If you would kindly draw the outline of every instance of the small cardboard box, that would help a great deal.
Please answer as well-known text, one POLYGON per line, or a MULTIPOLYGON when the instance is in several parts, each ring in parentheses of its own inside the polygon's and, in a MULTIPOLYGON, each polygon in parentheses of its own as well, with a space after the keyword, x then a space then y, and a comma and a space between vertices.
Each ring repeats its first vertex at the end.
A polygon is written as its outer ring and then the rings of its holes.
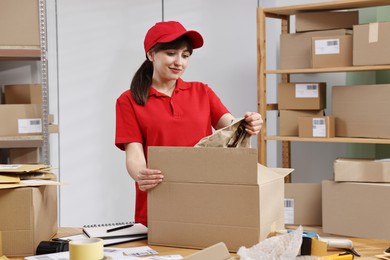
POLYGON ((298 118, 304 116, 320 117, 324 115, 324 110, 280 110, 279 113, 279 135, 284 136, 298 136, 299 132, 298 127, 299 129, 299 125, 298 118))
POLYGON ((335 137, 335 118, 332 116, 323 116, 321 117, 299 117, 299 137, 305 138, 306 137, 310 138, 313 137, 328 138, 335 137))
POLYGON ((390 64, 390 22, 382 22, 378 23, 372 23, 368 24, 356 25, 353 28, 353 32, 354 36, 353 41, 353 65, 381 65, 390 64))
POLYGON ((379 138, 390 138, 390 120, 388 120, 390 112, 390 84, 379 84, 375 85, 336 86, 332 87, 332 113, 335 118, 336 136, 343 137, 356 137, 379 138))
POLYGON ((320 110, 326 108, 326 83, 312 82, 306 82, 302 83, 280 83, 278 87, 278 109, 301 110, 320 110))
POLYGON ((312 45, 311 41, 312 37, 321 36, 333 36, 350 34, 350 30, 342 29, 334 30, 319 31, 300 33, 285 34, 281 34, 280 39, 280 69, 296 69, 311 68, 311 53, 312 45))
POLYGON ((343 67, 352 66, 352 35, 342 35, 340 36, 312 37, 312 67, 315 68, 343 67))
POLYGON ((58 227, 57 216, 57 186, 41 186, 37 187, 30 187, 6 189, 0 189, 0 206, 1 210, 0 219, 0 230, 2 234, 3 244, 3 254, 9 256, 21 256, 34 255, 37 247, 40 242, 46 240, 50 240, 57 231, 58 227))
POLYGON ((390 182, 390 160, 382 159, 384 160, 365 159, 343 158, 339 158, 334 161, 334 180, 337 181, 362 182, 390 182))
POLYGON ((0 117, 2 121, 0 125, 0 136, 14 136, 28 134, 26 135, 42 134, 42 105, 38 104, 8 104, 6 105, 0 105, 0 117))
POLYGON ((0 0, 0 46, 28 46, 36 48, 40 46, 39 7, 38 0, 0 0))
POLYGON ((204 249, 218 242, 224 242, 230 251, 236 252, 241 246, 251 247, 267 237, 271 232, 284 228, 284 177, 293 170, 289 169, 271 169, 257 163, 257 150, 250 148, 203 148, 181 147, 149 147, 148 168, 159 169, 164 173, 164 181, 148 193, 148 244, 204 249))
POLYGON ((39 148, 10 148, 9 151, 9 163, 12 164, 33 164, 40 163, 40 152, 39 148))
POLYGON ((42 104, 42 86, 39 84, 21 84, 17 85, 4 85, 5 104, 42 104))
POLYGON ((303 12, 295 14, 295 28, 297 32, 316 31, 324 30, 341 29, 352 29, 354 24, 355 25, 359 23, 359 11, 324 11, 326 12, 319 11, 321 12, 303 12))
POLYGON ((390 195, 390 184, 347 182, 337 182, 326 180, 322 182, 322 199, 323 227, 322 229, 324 233, 346 236, 359 237, 373 239, 381 239, 390 240, 390 224, 389 220, 390 210, 388 206, 388 199, 390 195))
POLYGON ((322 226, 322 210, 321 183, 285 183, 285 224, 301 225, 318 226, 322 226))

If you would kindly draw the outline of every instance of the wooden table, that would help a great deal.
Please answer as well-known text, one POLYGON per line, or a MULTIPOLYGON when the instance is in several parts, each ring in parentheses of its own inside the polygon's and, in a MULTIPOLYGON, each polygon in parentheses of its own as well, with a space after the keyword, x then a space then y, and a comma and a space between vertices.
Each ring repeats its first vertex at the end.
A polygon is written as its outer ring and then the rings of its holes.
MULTIPOLYGON (((360 252, 361 258, 354 258, 357 259, 379 259, 374 256, 377 255, 382 254, 384 250, 390 247, 390 240, 375 240, 359 238, 345 237, 341 237, 352 240, 354 247, 359 254, 360 252)), ((200 251, 195 249, 181 248, 162 246, 156 246, 147 244, 147 240, 142 240, 120 244, 119 244, 112 247, 125 248, 141 246, 149 246, 156 251, 161 255, 178 255, 186 256, 198 251, 200 251)), ((60 228, 58 233, 58 237, 68 236, 77 234, 81 233, 81 228, 60 228)), ((321 227, 304 227, 304 231, 313 231, 317 232, 321 235, 321 227)), ((334 254, 338 252, 344 252, 341 250, 328 249, 328 254, 334 254)), ((9 257, 9 259, 18 260, 23 260, 23 257, 9 257)), ((296 228, 293 226, 289 226, 286 228, 292 229, 296 228)), ((236 256, 234 253, 232 256, 236 256)))

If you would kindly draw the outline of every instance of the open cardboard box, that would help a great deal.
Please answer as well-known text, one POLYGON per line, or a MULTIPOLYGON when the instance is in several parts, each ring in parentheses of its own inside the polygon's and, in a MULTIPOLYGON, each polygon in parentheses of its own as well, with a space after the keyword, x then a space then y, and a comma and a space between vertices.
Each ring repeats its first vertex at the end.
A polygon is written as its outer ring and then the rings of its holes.
POLYGON ((257 150, 250 148, 203 148, 181 147, 149 147, 148 168, 159 169, 164 173, 164 181, 148 193, 148 243, 151 244, 202 249, 223 241, 229 250, 235 252, 242 246, 250 247, 265 239, 274 231, 284 228, 284 177, 292 171, 292 169, 271 169, 257 163, 257 150))

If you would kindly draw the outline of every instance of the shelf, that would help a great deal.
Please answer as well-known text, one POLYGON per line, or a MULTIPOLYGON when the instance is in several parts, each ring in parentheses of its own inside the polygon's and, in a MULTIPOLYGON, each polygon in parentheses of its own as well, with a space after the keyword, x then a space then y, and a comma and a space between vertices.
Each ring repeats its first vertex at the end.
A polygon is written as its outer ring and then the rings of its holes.
POLYGON ((314 11, 326 11, 335 10, 354 9, 372 7, 389 5, 389 0, 339 0, 335 1, 320 3, 300 5, 295 5, 279 7, 268 8, 264 8, 264 12, 266 16, 277 16, 275 17, 281 16, 292 15, 299 12, 314 11))
POLYGON ((345 137, 323 138, 302 138, 294 136, 268 136, 264 139, 269 140, 283 141, 300 142, 318 142, 339 143, 355 143, 376 144, 390 144, 390 139, 384 139, 362 138, 353 138, 345 137))
POLYGON ((16 48, 14 47, 0 46, 0 61, 3 60, 40 60, 41 58, 41 50, 37 47, 38 48, 28 47, 24 47, 16 48))
POLYGON ((342 67, 322 68, 318 68, 296 69, 288 69, 268 70, 267 69, 266 74, 291 74, 322 73, 343 72, 350 72, 365 71, 386 70, 390 70, 390 65, 375 65, 371 66, 360 66, 342 67))
POLYGON ((24 136, 10 136, 0 137, 0 148, 24 148, 37 147, 41 147, 43 144, 43 139, 42 135, 28 135, 24 136))

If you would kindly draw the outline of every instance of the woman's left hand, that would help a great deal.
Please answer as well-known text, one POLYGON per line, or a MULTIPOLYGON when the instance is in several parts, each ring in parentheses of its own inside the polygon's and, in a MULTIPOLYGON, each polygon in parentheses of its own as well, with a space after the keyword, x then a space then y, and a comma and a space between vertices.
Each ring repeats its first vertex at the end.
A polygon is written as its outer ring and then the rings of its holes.
POLYGON ((263 121, 262 117, 259 113, 255 112, 246 112, 244 116, 244 119, 246 123, 245 128, 248 134, 253 135, 257 135, 260 131, 262 127, 263 121))

